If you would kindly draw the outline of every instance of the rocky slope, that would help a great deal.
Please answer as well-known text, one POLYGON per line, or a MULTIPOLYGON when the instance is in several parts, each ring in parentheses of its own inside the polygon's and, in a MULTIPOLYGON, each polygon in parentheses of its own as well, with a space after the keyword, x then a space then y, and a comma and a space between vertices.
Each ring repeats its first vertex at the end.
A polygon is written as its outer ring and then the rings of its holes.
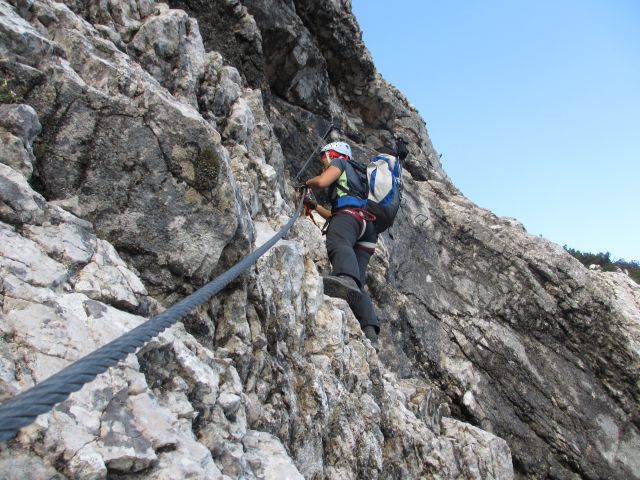
POLYGON ((464 199, 444 174, 420 116, 404 97, 377 74, 347 1, 179 0, 164 4, 149 0, 0 0, 0 255, 1 285, 0 400, 10 398, 155 314, 221 273, 284 225, 296 206, 291 181, 332 121, 342 129, 360 159, 389 144, 394 131, 411 140, 403 208, 391 235, 383 235, 367 283, 383 321, 381 353, 376 355, 344 302, 323 296, 320 273, 328 268, 322 235, 308 219, 298 220, 291 234, 220 295, 56 407, 0 447, 0 470, 6 478, 384 478, 640 478, 639 450, 640 290, 626 276, 588 271, 559 247, 527 233, 516 220, 497 217, 464 199))

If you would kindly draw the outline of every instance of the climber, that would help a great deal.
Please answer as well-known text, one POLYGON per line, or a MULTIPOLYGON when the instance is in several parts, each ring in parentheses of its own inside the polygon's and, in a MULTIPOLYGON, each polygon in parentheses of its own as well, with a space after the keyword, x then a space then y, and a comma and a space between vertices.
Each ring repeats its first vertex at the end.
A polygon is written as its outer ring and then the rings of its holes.
POLYGON ((378 237, 374 224, 375 217, 365 210, 367 194, 366 176, 362 177, 353 165, 351 146, 344 142, 335 142, 325 145, 321 150, 321 158, 323 173, 306 181, 306 186, 312 189, 329 188, 329 196, 332 204, 330 210, 318 204, 309 192, 305 192, 305 204, 310 208, 314 209, 324 218, 328 220, 326 235, 326 248, 332 267, 332 273, 323 277, 324 290, 327 295, 345 299, 348 303, 359 322, 364 333, 377 351, 379 347, 378 337, 379 323, 371 299, 364 289, 366 281, 366 271, 370 258, 374 252, 378 237))

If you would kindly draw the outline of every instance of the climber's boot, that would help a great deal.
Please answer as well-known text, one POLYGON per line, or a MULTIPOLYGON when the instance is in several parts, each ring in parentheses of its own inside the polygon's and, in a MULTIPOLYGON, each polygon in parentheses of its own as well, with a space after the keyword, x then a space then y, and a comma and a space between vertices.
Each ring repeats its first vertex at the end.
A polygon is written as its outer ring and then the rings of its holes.
POLYGON ((332 275, 323 276, 324 289, 324 293, 329 296, 343 299, 347 301, 349 305, 356 304, 360 301, 362 295, 359 286, 353 278, 347 275, 340 275, 336 276, 332 275))

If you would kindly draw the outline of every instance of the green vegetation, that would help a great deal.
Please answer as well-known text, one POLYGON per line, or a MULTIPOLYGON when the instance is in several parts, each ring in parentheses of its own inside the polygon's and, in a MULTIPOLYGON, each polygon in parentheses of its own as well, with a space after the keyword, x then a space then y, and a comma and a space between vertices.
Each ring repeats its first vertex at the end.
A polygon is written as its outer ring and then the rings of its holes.
POLYGON ((6 78, 0 78, 0 103, 19 103, 23 100, 20 95, 13 91, 6 78))
POLYGON ((640 284, 640 262, 636 260, 627 261, 623 259, 612 261, 610 252, 596 254, 578 251, 578 250, 570 248, 565 245, 564 249, 577 259, 588 268, 591 264, 599 265, 603 271, 616 271, 619 269, 628 272, 629 275, 635 282, 640 284))

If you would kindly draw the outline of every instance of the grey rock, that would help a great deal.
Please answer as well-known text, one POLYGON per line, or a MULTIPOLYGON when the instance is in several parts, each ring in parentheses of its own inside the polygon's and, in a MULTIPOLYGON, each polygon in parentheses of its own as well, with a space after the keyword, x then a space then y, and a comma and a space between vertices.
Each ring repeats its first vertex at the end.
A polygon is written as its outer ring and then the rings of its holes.
POLYGON ((23 140, 0 128, 0 161, 7 166, 12 168, 29 180, 33 171, 33 163, 35 158, 31 150, 25 148, 23 140))
POLYGON ((63 263, 72 265, 77 264, 88 264, 96 249, 97 243, 95 236, 91 231, 70 223, 65 223, 53 224, 49 223, 44 225, 38 226, 28 225, 23 228, 23 235, 37 243, 50 257, 60 259, 63 263))
POLYGON ((148 469, 157 458, 150 443, 135 426, 133 420, 133 414, 119 407, 126 401, 126 392, 122 391, 115 395, 105 411, 103 416, 100 435, 104 438, 104 449, 103 458, 108 469, 117 472, 136 472, 148 469))
POLYGON ((45 201, 43 197, 32 189, 23 175, 3 163, 0 163, 0 220, 13 224, 29 223, 40 224, 44 219, 44 213, 45 201))
POLYGON ((85 294, 91 298, 127 309, 135 309, 139 304, 138 296, 143 296, 147 294, 145 287, 139 279, 120 258, 114 248, 106 242, 98 240, 91 262, 86 265, 78 274, 74 281, 75 291, 85 294))
POLYGON ((243 2, 255 20, 262 34, 265 59, 265 70, 271 86, 274 92, 296 105, 317 113, 329 113, 329 80, 325 60, 307 28, 296 14, 294 6, 289 2, 278 0, 243 2), (279 15, 273 15, 273 11, 278 11, 279 15))
POLYGON ((25 147, 30 149, 34 140, 41 130, 41 126, 36 112, 31 106, 20 104, 16 105, 8 104, 0 104, 0 126, 22 139, 25 147))
POLYGON ((254 119, 250 108, 246 101, 242 97, 233 104, 228 120, 227 127, 225 131, 225 135, 239 143, 246 145, 250 147, 251 145, 249 141, 254 127, 254 119))
POLYGON ((100 38, 57 3, 56 12, 62 20, 49 25, 52 34, 67 28, 78 28, 88 36, 89 42, 79 42, 76 36, 60 36, 70 63, 51 63, 52 81, 34 90, 34 104, 47 114, 49 128, 38 176, 49 196, 79 216, 92 220, 100 234, 133 254, 136 265, 145 277, 155 279, 163 275, 156 266, 167 265, 179 276, 207 278, 227 244, 237 232, 237 211, 243 208, 237 202, 234 182, 229 176, 227 151, 217 142, 218 134, 194 110, 170 97, 156 83, 116 49, 104 44, 100 38), (104 65, 117 82, 105 82, 99 66, 104 65), (224 211, 228 208, 234 212, 230 215, 211 216, 211 211, 224 211), (145 82, 150 82, 149 95, 143 95, 145 82), (142 128, 136 118, 148 118, 142 128), (185 132, 194 140, 184 144, 185 132), (180 232, 181 241, 174 237, 172 231, 180 232), (112 178, 108 185, 102 182, 107 176, 112 178), (166 199, 158 192, 170 193, 166 199), (103 116, 105 108, 113 113, 103 116))
POLYGON ((232 106, 242 94, 241 81, 238 71, 234 68, 229 66, 221 66, 217 85, 211 108, 215 115, 225 118, 228 116, 232 106))
POLYGON ((62 480, 64 477, 55 470, 52 466, 48 464, 39 457, 30 455, 20 452, 12 452, 5 449, 0 455, 0 469, 3 473, 3 477, 7 480, 21 480, 27 478, 35 480, 62 480))
POLYGON ((0 264, 3 274, 11 274, 23 281, 38 286, 58 286, 68 278, 67 269, 60 263, 52 259, 34 242, 18 234, 8 225, 0 223, 0 264))
POLYGON ((227 417, 233 416, 237 412, 240 407, 241 403, 241 397, 235 394, 225 392, 218 397, 218 402, 223 409, 227 417))
POLYGON ((507 444, 504 440, 471 425, 448 418, 442 418, 443 435, 455 439, 454 449, 461 451, 456 455, 462 459, 461 463, 462 477, 467 478, 482 478, 509 479, 513 478, 513 469, 511 463, 511 453, 507 444))
POLYGON ((146 18, 129 44, 130 49, 134 56, 145 69, 174 95, 197 108, 196 88, 198 80, 204 73, 204 57, 205 53, 197 23, 189 18, 182 10, 168 10, 146 18))
POLYGON ((409 101, 377 73, 347 2, 231 0, 204 5, 195 0, 157 4, 149 0, 94 2, 0 2, 0 69, 24 97, 24 105, 4 106, 0 175, 0 367, 0 399, 8 399, 144 322, 139 313, 159 312, 225 270, 270 238, 293 214, 297 199, 290 182, 319 172, 317 161, 300 170, 333 120, 350 140, 358 160, 390 145, 394 132, 410 140, 403 205, 391 235, 382 235, 370 266, 367 286, 382 321, 380 353, 371 348, 346 302, 324 296, 321 278, 330 269, 321 232, 309 219, 299 219, 289 234, 221 292, 24 429, 0 454, 0 468, 31 472, 35 478, 301 478, 637 478, 640 435, 636 419, 640 349, 640 292, 626 274, 589 271, 556 245, 528 234, 516 219, 499 218, 464 199, 443 171, 424 123, 409 101))
POLYGON ((256 474, 256 478, 268 480, 274 480, 278 479, 287 480, 301 480, 304 478, 299 472, 288 455, 284 447, 277 437, 264 432, 249 431, 243 440, 243 445, 245 449, 247 460, 253 470, 256 474))
POLYGON ((14 12, 12 6, 8 3, 4 1, 0 3, 0 36, 4 39, 0 45, 0 56, 3 58, 18 58, 28 65, 36 65, 40 57, 51 55, 58 55, 62 52, 52 42, 32 28, 30 24, 14 12))

